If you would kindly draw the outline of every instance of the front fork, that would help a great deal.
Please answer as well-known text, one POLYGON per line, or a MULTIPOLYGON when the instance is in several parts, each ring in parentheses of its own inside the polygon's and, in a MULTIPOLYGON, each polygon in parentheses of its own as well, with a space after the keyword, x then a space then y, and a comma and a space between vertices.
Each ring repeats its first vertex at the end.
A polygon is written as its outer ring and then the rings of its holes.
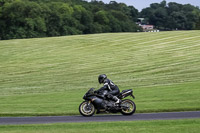
POLYGON ((87 101, 87 107, 85 108, 90 109, 91 109, 91 105, 90 107, 91 101, 87 101))
POLYGON ((91 102, 92 101, 87 101, 87 106, 90 106, 91 102))

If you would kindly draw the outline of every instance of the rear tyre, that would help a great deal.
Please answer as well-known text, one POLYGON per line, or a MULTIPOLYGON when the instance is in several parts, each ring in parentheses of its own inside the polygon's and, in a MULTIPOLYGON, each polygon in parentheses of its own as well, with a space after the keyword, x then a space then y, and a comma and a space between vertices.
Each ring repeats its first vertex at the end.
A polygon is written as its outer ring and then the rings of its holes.
POLYGON ((122 110, 121 108, 121 113, 124 115, 133 115, 131 114, 135 113, 136 109, 136 105, 135 104, 132 100, 126 99, 122 101, 121 104, 122 110))
POLYGON ((95 108, 93 104, 88 102, 89 101, 85 101, 81 103, 79 107, 79 111, 81 115, 86 116, 86 117, 93 116, 95 112, 95 108))

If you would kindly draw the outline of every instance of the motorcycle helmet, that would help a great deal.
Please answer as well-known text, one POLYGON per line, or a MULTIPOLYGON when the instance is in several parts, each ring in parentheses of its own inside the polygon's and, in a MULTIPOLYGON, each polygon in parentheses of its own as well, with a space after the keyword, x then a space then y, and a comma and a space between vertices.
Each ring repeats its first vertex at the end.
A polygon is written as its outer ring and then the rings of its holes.
POLYGON ((101 74, 100 76, 99 74, 98 80, 100 84, 104 82, 105 79, 107 79, 107 76, 105 74, 101 74))

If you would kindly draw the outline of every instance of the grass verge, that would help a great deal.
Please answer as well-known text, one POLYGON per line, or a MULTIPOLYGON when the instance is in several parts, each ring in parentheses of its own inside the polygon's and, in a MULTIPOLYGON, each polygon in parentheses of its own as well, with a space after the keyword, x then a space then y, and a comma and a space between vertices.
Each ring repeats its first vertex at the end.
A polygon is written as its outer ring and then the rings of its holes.
POLYGON ((98 133, 102 132, 107 133, 121 133, 119 132, 128 133, 132 132, 149 133, 161 133, 159 132, 166 133, 198 133, 200 129, 200 119, 185 119, 181 120, 169 120, 143 121, 113 122, 101 122, 81 123, 75 123, 55 124, 50 124, 22 125, 0 125, 0 132, 3 133, 20 133, 22 132, 31 133, 35 132, 40 133, 53 133, 57 132, 62 133, 79 133, 77 132, 86 133, 98 133))

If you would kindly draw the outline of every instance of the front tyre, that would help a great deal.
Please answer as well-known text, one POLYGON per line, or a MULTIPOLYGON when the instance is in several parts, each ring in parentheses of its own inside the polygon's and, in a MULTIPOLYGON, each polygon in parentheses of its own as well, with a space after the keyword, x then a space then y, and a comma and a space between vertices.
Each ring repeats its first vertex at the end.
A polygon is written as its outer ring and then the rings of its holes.
POLYGON ((132 100, 126 99, 122 101, 121 104, 122 110, 121 108, 121 113, 124 115, 132 115, 136 110, 136 105, 135 104, 132 100))
POLYGON ((95 112, 95 108, 93 104, 87 101, 85 101, 81 103, 79 107, 79 111, 81 115, 88 117, 89 116, 93 116, 95 112))

